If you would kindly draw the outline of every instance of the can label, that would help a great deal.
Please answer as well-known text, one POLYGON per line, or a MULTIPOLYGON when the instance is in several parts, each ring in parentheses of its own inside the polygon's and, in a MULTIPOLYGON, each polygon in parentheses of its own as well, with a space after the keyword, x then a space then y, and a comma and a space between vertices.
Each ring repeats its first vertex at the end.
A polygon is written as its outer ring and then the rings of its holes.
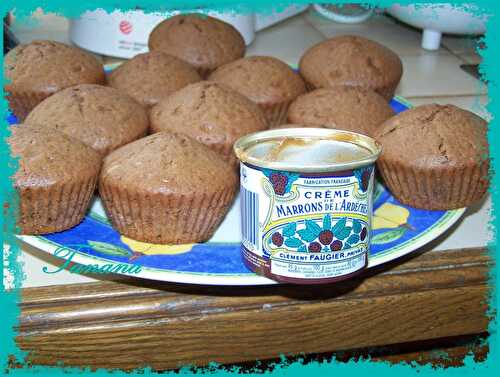
POLYGON ((328 279, 332 280, 352 274, 366 267, 369 243, 372 207, 373 165, 366 166, 351 170, 328 173, 295 173, 255 167, 241 163, 242 251, 245 262, 251 269, 269 276, 290 278, 289 281, 317 280, 328 279))

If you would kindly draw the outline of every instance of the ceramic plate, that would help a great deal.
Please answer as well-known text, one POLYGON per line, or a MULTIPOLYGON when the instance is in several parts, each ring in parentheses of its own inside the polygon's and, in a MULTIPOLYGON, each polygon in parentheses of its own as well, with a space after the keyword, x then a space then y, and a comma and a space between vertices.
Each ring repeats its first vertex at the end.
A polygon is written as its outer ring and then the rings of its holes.
MULTIPOLYGON (((96 265, 104 271, 112 266, 122 265, 121 272, 136 277, 172 282, 211 285, 258 285, 277 284, 273 281, 257 275, 247 269, 240 258, 240 212, 238 199, 215 234, 209 242, 202 244, 180 245, 155 245, 135 241, 122 236, 112 228, 106 216, 99 198, 95 198, 93 204, 83 222, 70 230, 41 236, 17 236, 30 245, 49 253, 61 257, 72 256, 72 261, 87 265, 96 265), (126 272, 127 268, 135 273, 126 272)), ((465 209, 449 211, 429 211, 416 209, 400 204, 382 185, 377 184, 374 195, 374 214, 372 242, 369 258, 369 267, 380 265, 410 253, 439 236, 456 222, 464 214, 465 209)), ((396 112, 405 111, 410 105, 401 98, 396 98, 391 101, 391 105, 396 112)))

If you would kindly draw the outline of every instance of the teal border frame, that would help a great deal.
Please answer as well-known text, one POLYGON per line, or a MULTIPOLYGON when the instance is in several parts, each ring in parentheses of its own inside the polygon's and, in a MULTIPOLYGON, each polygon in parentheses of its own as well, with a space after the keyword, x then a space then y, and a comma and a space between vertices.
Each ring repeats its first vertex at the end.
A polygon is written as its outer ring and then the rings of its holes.
MULTIPOLYGON (((74 368, 29 366, 24 363, 25 353, 18 349, 15 342, 17 320, 19 313, 19 287, 24 277, 21 264, 16 260, 20 250, 19 245, 14 236, 15 228, 15 217, 18 199, 9 178, 16 172, 17 162, 10 155, 5 139, 9 133, 4 117, 7 110, 6 100, 2 94, 0 106, 3 127, 0 128, 0 174, 2 178, 0 186, 0 198, 3 210, 0 220, 2 231, 0 238, 2 245, 11 244, 10 252, 6 252, 2 246, 3 272, 10 271, 14 288, 6 292, 5 281, 1 280, 0 307, 2 315, 0 343, 0 371, 13 376, 31 374, 61 376, 71 373, 98 376, 108 375, 111 371, 103 369, 93 371, 83 368, 74 368), (12 357, 20 364, 20 368, 8 369, 8 362, 12 357)), ((290 363, 282 356, 282 362, 275 365, 272 375, 288 375, 293 376, 335 374, 347 374, 351 376, 362 376, 370 374, 391 375, 408 375, 413 374, 421 376, 440 374, 448 376, 474 375, 500 375, 500 362, 498 342, 498 321, 496 317, 498 306, 498 292, 496 284, 498 277, 498 268, 494 265, 490 272, 489 314, 490 318, 488 343, 490 348, 486 361, 475 363, 472 354, 466 358, 464 367, 436 368, 431 365, 422 366, 402 364, 393 365, 382 362, 373 363, 368 360, 343 362, 312 362, 305 365, 299 361, 290 363)), ((495 173, 499 166, 500 126, 495 118, 500 117, 500 89, 497 85, 500 81, 500 49, 495 47, 500 39, 500 2, 493 0, 447 1, 462 8, 465 2, 479 7, 476 12, 490 15, 484 42, 490 48, 480 51, 484 58, 480 68, 481 73, 488 81, 488 92, 490 100, 487 109, 494 117, 490 124, 489 138, 492 161, 491 175, 492 181, 490 190, 493 200, 493 209, 490 225, 492 229, 493 239, 488 246, 493 260, 497 260, 498 252, 496 245, 499 218, 494 213, 500 202, 498 193, 499 179, 495 173)), ((36 8, 41 7, 44 11, 58 13, 70 17, 76 17, 84 11, 100 8, 110 11, 117 8, 124 10, 134 9, 139 1, 135 0, 90 0, 75 2, 60 0, 1 0, 0 9, 2 15, 13 9, 18 18, 28 17, 36 8)), ((148 12, 163 11, 174 8, 186 10, 201 5, 242 13, 254 11, 264 12, 279 11, 291 4, 310 3, 305 0, 278 0, 274 1, 256 0, 140 0, 143 9, 148 12)), ((234 375, 238 373, 238 369, 229 370, 219 368, 216 363, 206 368, 193 369, 188 367, 182 369, 180 375, 204 373, 219 376, 234 375)), ((416 2, 407 0, 391 1, 367 1, 362 2, 380 6, 387 6, 393 3, 407 4, 416 2)), ((114 370, 113 375, 117 376, 156 373, 147 368, 128 373, 114 370)), ((350 1, 341 1, 321 0, 322 3, 345 3, 350 1)), ((439 1, 426 0, 425 3, 434 3, 439 1)), ((261 373, 254 372, 247 375, 257 375, 261 373)), ((1 81, 2 87, 4 78, 2 73, 1 81)))

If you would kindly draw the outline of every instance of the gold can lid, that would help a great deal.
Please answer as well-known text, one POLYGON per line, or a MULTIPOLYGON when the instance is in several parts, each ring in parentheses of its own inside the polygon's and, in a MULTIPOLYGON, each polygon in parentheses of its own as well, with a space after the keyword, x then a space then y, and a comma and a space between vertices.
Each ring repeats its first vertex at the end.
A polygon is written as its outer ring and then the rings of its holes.
POLYGON ((264 168, 287 171, 300 172, 329 172, 347 170, 373 164, 381 153, 381 145, 374 139, 365 135, 341 130, 321 128, 281 128, 272 130, 258 132, 247 135, 237 140, 234 146, 235 153, 241 162, 264 168))

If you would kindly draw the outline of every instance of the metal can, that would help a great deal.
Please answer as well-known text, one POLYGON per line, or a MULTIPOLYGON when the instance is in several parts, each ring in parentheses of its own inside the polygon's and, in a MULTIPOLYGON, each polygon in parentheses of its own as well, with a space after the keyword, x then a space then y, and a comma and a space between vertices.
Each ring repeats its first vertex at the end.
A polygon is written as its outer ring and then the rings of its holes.
POLYGON ((374 164, 381 151, 380 145, 373 139, 365 135, 339 130, 316 128, 283 128, 250 134, 239 139, 233 147, 240 161, 242 236, 241 252, 244 263, 254 272, 280 282, 303 284, 329 283, 345 279, 358 274, 367 267, 370 242, 374 177, 374 164))

